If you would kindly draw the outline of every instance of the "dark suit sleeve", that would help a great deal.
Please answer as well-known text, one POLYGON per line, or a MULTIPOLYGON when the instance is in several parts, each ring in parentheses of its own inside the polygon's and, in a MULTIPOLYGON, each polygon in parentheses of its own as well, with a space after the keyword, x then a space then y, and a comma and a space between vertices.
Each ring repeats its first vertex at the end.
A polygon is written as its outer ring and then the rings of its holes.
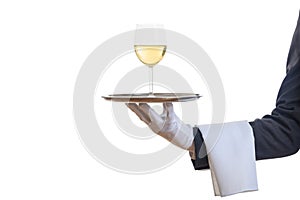
POLYGON ((262 159, 275 158, 291 155, 295 153, 299 150, 300 144, 300 70, 300 65, 291 69, 288 73, 282 84, 276 104, 276 108, 272 111, 271 115, 266 115, 261 119, 257 119, 249 124, 252 126, 255 140, 255 144, 256 158, 258 160, 262 159))
MULTIPOLYGON (((276 102, 276 108, 272 111, 271 115, 266 115, 261 119, 257 119, 251 122, 250 123, 254 133, 256 157, 257 160, 282 157, 291 155, 299 151, 300 145, 300 58, 300 15, 299 17, 297 25, 292 41, 287 62, 287 73, 281 85, 276 102)), ((203 158, 196 156, 196 160, 192 161, 195 169, 202 169, 209 168, 207 157, 203 158)), ((202 144, 203 139, 199 130, 194 132, 195 137, 194 142, 196 151, 196 155, 202 144)))
MULTIPOLYGON (((194 137, 195 153, 195 158, 197 159, 193 160, 193 159, 191 160, 193 164, 195 170, 197 170, 208 169, 209 167, 208 160, 207 156, 206 156, 202 158, 199 157, 200 153, 199 152, 201 148, 202 145, 204 145, 203 140, 202 134, 201 133, 198 127, 194 127, 193 129, 194 133, 194 137)), ((205 145, 204 147, 204 151, 206 151, 205 145)))
POLYGON ((300 53, 300 20, 298 19, 297 26, 292 41, 287 62, 287 73, 285 78, 283 81, 278 94, 276 102, 276 108, 272 111, 271 115, 267 115, 250 123, 253 129, 255 140, 256 159, 258 160, 262 159, 275 158, 291 155, 297 152, 300 146, 300 59, 299 61, 300 53))

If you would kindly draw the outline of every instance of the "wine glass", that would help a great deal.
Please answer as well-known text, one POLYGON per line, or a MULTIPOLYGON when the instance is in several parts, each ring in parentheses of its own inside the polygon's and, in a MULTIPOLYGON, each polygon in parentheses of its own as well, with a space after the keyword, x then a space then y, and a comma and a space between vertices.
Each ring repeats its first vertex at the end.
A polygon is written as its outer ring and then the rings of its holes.
POLYGON ((134 46, 135 52, 138 58, 141 62, 149 67, 149 96, 154 96, 153 89, 153 67, 161 61, 165 54, 167 46, 165 32, 163 25, 157 24, 138 24, 136 27, 134 46))

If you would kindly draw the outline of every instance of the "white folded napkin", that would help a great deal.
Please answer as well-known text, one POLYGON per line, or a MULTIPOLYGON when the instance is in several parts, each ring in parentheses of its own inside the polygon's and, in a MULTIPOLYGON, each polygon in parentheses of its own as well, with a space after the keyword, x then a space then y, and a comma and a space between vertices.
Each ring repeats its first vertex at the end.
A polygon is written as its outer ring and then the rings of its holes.
POLYGON ((214 190, 216 196, 226 196, 242 192, 258 190, 256 170, 254 138, 252 129, 247 121, 239 121, 220 124, 200 125, 199 128, 200 129, 206 146, 211 173, 213 182, 214 190))

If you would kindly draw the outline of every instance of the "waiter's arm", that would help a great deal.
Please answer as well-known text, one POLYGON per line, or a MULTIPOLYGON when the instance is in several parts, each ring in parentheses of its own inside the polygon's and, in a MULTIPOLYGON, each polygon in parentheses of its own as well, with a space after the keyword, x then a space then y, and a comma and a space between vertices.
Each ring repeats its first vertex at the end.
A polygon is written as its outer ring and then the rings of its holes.
POLYGON ((297 152, 300 146, 300 58, 300 18, 298 20, 297 26, 292 41, 287 62, 287 74, 281 85, 276 102, 276 106, 271 115, 267 115, 250 123, 253 129, 255 139, 256 159, 264 159, 281 157, 291 155, 297 152))
MULTIPOLYGON (((278 96, 276 107, 272 112, 271 115, 266 115, 261 119, 257 119, 252 122, 249 122, 252 128, 255 140, 255 145, 256 159, 259 160, 264 159, 277 158, 291 155, 297 152, 300 147, 300 62, 298 66, 292 68, 288 73, 281 86, 278 96)), ((198 157, 200 148, 203 143, 203 139, 200 131, 198 127, 194 127, 194 133, 195 137, 194 139, 196 160, 192 160, 195 169, 205 169, 209 167, 208 164, 207 157, 201 158, 198 157)))
POLYGON ((256 160, 262 159, 275 158, 291 155, 295 153, 299 150, 300 144, 300 71, 300 66, 291 69, 288 73, 282 85, 278 95, 277 104, 271 115, 266 115, 261 119, 257 119, 249 124, 252 126, 255 141, 256 160))
MULTIPOLYGON (((272 111, 271 115, 266 115, 261 119, 257 119, 252 122, 249 122, 252 128, 255 140, 255 144, 256 158, 257 160, 282 157, 291 155, 297 152, 300 147, 300 15, 299 17, 297 25, 292 41, 288 57, 287 66, 287 73, 285 78, 283 81, 278 94, 276 102, 276 108, 272 111)), ((194 133, 195 155, 195 160, 192 160, 195 169, 202 169, 209 168, 208 164, 207 157, 201 158, 198 157, 200 148, 203 142, 203 139, 200 130, 196 127, 194 127, 194 133)))

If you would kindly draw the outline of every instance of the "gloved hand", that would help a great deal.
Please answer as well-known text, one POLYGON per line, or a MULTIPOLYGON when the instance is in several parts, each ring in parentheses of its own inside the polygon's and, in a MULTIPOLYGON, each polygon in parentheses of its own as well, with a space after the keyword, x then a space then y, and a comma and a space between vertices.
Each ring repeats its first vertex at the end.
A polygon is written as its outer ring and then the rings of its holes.
POLYGON ((172 103, 163 103, 163 113, 160 115, 153 110, 149 105, 145 103, 141 103, 138 105, 134 103, 128 103, 127 106, 143 121, 147 124, 152 131, 161 136, 180 148, 194 152, 194 148, 193 141, 194 138, 193 133, 193 128, 189 125, 183 123, 174 112, 172 103))

